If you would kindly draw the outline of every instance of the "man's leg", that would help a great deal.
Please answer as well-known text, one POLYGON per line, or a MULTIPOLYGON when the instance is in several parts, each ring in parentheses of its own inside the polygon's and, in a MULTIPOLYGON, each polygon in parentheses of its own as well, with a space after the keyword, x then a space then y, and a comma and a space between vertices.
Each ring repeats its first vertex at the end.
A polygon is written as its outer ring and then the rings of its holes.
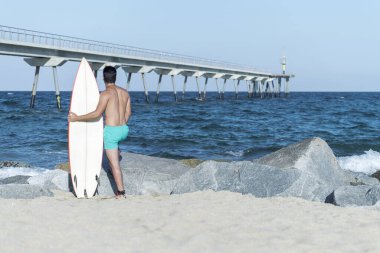
POLYGON ((115 149, 106 149, 106 154, 110 163, 110 168, 111 166, 113 176, 117 187, 118 191, 123 191, 124 189, 122 173, 120 168, 119 157, 119 149, 117 148, 115 149))

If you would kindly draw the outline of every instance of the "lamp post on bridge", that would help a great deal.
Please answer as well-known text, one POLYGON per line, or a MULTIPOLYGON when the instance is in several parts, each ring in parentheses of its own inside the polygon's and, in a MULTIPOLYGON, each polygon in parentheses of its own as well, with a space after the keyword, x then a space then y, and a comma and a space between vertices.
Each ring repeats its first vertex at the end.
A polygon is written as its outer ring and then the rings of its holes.
POLYGON ((282 74, 285 75, 286 71, 286 56, 282 56, 281 59, 282 70, 282 74))

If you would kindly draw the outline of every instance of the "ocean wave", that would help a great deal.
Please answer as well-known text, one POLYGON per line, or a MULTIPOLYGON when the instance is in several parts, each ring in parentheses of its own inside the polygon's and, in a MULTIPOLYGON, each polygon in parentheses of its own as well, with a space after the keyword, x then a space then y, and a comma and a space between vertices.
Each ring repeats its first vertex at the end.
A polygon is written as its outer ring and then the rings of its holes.
POLYGON ((243 157, 245 155, 245 151, 241 151, 242 150, 238 151, 226 151, 226 154, 236 157, 243 157))
POLYGON ((221 125, 216 123, 211 123, 209 124, 208 124, 204 126, 200 127, 200 129, 205 130, 221 130, 225 128, 221 125))
POLYGON ((35 176, 43 173, 49 170, 47 170, 47 169, 35 167, 5 167, 0 169, 0 179, 2 179, 14 176, 20 175, 31 176, 35 176))
POLYGON ((272 147, 257 147, 249 148, 242 150, 233 150, 235 151, 230 150, 225 152, 226 154, 230 155, 239 159, 250 160, 259 158, 264 155, 271 153, 280 149, 281 148, 283 147, 279 146, 274 146, 272 147))
POLYGON ((162 152, 157 152, 149 154, 150 156, 164 158, 180 160, 181 159, 192 159, 195 157, 191 156, 182 155, 171 153, 172 152, 160 151, 162 152))
POLYGON ((364 154, 360 155, 356 155, 343 157, 339 157, 337 158, 339 163, 342 168, 343 169, 355 172, 361 172, 370 175, 380 170, 380 153, 371 149, 369 150, 364 152, 364 154))
POLYGON ((3 101, 2 104, 2 105, 9 106, 15 106, 19 104, 17 101, 9 100, 5 100, 7 101, 3 101))

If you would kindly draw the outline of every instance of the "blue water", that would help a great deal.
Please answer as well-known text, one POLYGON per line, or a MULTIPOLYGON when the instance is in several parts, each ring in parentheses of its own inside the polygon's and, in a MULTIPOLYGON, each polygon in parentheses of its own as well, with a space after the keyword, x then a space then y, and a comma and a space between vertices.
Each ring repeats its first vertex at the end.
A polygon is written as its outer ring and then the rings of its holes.
MULTIPOLYGON (((172 93, 162 93, 159 103, 146 104, 143 92, 131 92, 133 116, 130 121, 130 134, 126 142, 121 145, 121 150, 162 157, 237 160, 248 160, 262 156, 297 141, 316 136, 326 140, 337 156, 348 156, 361 154, 369 150, 380 151, 380 122, 378 113, 380 106, 380 93, 291 93, 288 98, 264 99, 248 99, 245 93, 240 93, 237 101, 232 93, 227 93, 224 101, 217 100, 217 93, 208 92, 206 102, 195 101, 196 93, 187 93, 184 101, 174 103, 172 93)), ((34 109, 29 109, 30 92, 0 92, 0 161, 5 160, 23 161, 38 167, 51 168, 60 163, 67 162, 67 117, 70 98, 70 92, 62 92, 62 112, 56 109, 54 92, 38 92, 34 109)), ((152 94, 151 101, 155 100, 152 94)))

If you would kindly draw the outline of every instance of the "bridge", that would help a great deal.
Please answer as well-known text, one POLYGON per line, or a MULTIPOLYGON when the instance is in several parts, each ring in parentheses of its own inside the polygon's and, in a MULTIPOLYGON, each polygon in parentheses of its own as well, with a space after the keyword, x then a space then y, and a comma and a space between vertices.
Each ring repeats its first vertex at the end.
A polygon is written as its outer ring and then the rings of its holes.
POLYGON ((220 99, 224 99, 224 93, 227 80, 232 80, 237 98, 240 83, 246 81, 248 97, 252 98, 256 96, 263 98, 267 96, 274 97, 279 97, 281 93, 281 82, 285 79, 285 86, 284 91, 287 96, 289 92, 289 81, 294 75, 285 74, 286 61, 282 61, 283 69, 282 75, 260 71, 252 67, 238 64, 202 58, 134 47, 79 38, 29 30, 0 25, 0 55, 24 57, 24 61, 35 68, 35 72, 31 98, 30 107, 34 107, 40 67, 52 67, 53 71, 55 90, 58 108, 61 109, 60 94, 57 72, 57 68, 69 61, 80 61, 84 56, 90 63, 96 78, 97 72, 107 66, 112 66, 123 69, 127 78, 126 88, 129 89, 133 73, 141 75, 146 102, 150 102, 145 75, 151 72, 157 73, 158 77, 156 95, 156 102, 159 98, 160 90, 163 75, 171 76, 174 100, 178 102, 177 89, 175 77, 183 75, 182 96, 185 95, 187 82, 189 77, 195 78, 197 86, 199 100, 205 100, 208 83, 209 79, 215 79, 216 88, 220 99), (200 77, 204 77, 204 83, 202 88, 199 82, 200 77), (219 84, 218 80, 222 80, 223 84, 219 84))

